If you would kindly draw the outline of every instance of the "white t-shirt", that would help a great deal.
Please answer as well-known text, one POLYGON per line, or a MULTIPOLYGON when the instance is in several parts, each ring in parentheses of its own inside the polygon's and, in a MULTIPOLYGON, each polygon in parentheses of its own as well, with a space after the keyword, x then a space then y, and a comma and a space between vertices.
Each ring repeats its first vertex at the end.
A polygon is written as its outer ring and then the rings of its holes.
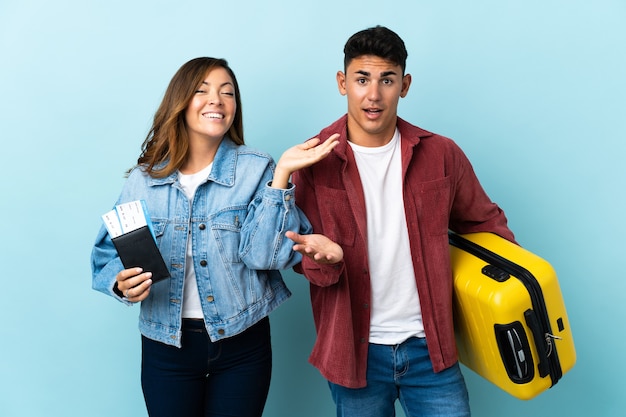
POLYGON ((424 337, 424 331, 419 300, 411 257, 402 192, 402 169, 399 131, 397 129, 389 144, 379 147, 364 147, 349 142, 354 153, 362 183, 365 199, 367 218, 369 264, 372 290, 370 335, 369 342, 379 344, 399 344, 411 337, 424 337))
MULTIPOLYGON (((182 309, 182 318, 204 318, 196 279, 195 270, 193 263, 192 244, 190 237, 187 241, 186 256, 186 268, 182 309)), ((200 184, 204 183, 209 176, 213 164, 211 162, 208 166, 194 174, 183 174, 178 172, 179 181, 183 190, 192 204, 196 190, 200 184)))

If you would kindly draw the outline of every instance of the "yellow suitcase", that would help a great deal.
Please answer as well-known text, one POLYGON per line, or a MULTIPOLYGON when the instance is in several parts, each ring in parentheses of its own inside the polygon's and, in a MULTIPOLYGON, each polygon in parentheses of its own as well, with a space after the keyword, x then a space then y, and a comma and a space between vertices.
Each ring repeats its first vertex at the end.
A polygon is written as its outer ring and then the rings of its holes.
POLYGON ((461 235, 450 232, 449 237, 454 284, 455 328, 459 358, 464 365, 508 393, 522 400, 531 399, 556 384, 563 375, 572 368, 576 360, 573 338, 555 271, 546 260, 492 233, 477 233, 461 235))

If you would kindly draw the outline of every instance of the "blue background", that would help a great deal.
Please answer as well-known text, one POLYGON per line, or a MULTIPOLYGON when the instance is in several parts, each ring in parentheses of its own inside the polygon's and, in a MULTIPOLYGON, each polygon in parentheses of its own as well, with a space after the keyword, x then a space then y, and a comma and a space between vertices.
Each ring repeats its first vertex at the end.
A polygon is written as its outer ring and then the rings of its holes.
MULTIPOLYGON (((313 135, 346 111, 345 99, 336 91, 335 72, 342 67, 342 45, 353 32, 377 24, 387 25, 403 37, 409 50, 408 71, 414 76, 409 96, 400 102, 399 115, 422 127, 453 138, 466 151, 489 195, 503 207, 521 244, 550 261, 558 273, 576 343, 578 363, 556 386, 530 401, 517 400, 465 369, 474 415, 483 417, 516 416, 623 416, 626 403, 623 379, 626 373, 625 290, 624 155, 626 95, 626 6, 624 1, 539 0, 513 1, 329 1, 154 1, 3 0, 0 4, 0 129, 2 164, 0 234, 2 282, 0 364, 0 414, 4 416, 145 416, 139 380, 140 350, 136 321, 139 307, 127 308, 91 290, 89 255, 102 213, 110 209, 123 183, 123 172, 134 163, 157 106, 172 75, 188 59, 206 55, 228 58, 241 83, 247 143, 280 156, 283 150, 313 135)), ((275 358, 274 375, 265 416, 332 417, 334 410, 325 382, 307 360, 314 338, 306 280, 290 271, 284 275, 295 296, 272 315, 275 358)))

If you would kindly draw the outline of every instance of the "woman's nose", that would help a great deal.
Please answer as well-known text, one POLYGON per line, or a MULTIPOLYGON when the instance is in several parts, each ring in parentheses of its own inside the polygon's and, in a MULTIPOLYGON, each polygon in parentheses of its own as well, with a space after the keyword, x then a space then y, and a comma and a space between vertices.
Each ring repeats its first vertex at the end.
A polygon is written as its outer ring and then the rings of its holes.
POLYGON ((218 105, 221 104, 221 100, 220 96, 218 92, 209 92, 208 97, 207 95, 207 100, 209 104, 214 104, 218 105))

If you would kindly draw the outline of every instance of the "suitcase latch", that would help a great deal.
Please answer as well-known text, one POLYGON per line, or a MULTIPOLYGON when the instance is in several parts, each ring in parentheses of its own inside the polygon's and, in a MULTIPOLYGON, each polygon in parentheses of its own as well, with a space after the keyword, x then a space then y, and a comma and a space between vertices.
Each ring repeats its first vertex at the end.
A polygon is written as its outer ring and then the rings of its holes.
POLYGON ((490 264, 483 267, 481 271, 483 274, 499 282, 503 282, 510 278, 509 274, 501 269, 493 265, 490 264))

